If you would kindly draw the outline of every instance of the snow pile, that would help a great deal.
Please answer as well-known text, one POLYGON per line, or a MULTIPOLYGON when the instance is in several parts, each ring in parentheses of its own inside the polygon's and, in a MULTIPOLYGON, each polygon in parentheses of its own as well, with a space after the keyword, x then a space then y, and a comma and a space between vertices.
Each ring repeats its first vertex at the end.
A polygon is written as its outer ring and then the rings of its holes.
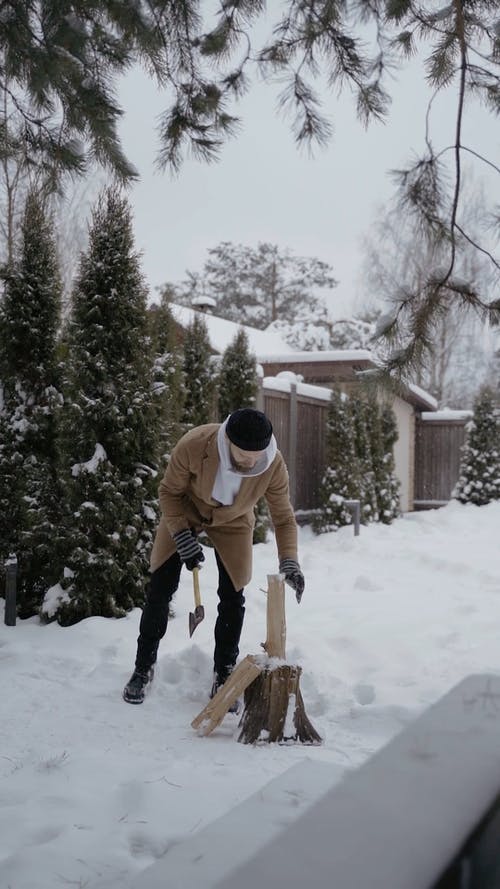
POLYGON ((301 376, 291 372, 281 372, 275 376, 265 376, 262 381, 262 386, 264 390, 272 390, 277 391, 290 392, 292 385, 296 385, 297 394, 324 401, 330 402, 331 396, 331 390, 328 388, 301 382, 301 376))

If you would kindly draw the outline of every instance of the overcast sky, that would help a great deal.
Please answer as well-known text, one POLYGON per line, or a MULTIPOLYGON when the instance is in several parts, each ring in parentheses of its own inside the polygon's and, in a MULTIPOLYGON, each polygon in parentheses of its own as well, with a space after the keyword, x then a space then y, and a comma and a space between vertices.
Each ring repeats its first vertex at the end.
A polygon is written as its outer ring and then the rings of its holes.
MULTIPOLYGON (((126 152, 138 169, 142 179, 129 193, 134 210, 137 245, 143 252, 143 266, 151 291, 164 282, 181 280, 187 270, 201 269, 209 248, 225 240, 252 246, 264 240, 286 247, 301 255, 315 256, 329 263, 339 283, 329 302, 338 318, 355 306, 361 291, 360 276, 363 259, 362 239, 373 226, 378 206, 388 203, 394 189, 387 171, 404 165, 415 151, 422 151, 426 110, 429 93, 423 81, 422 64, 416 61, 392 83, 393 103, 387 124, 373 124, 366 131, 356 119, 351 95, 326 95, 326 107, 334 126, 334 136, 327 150, 318 149, 313 157, 296 148, 288 121, 279 117, 276 108, 277 89, 257 83, 237 109, 244 120, 241 134, 226 145, 217 164, 208 165, 188 159, 177 177, 155 170, 154 163, 158 145, 156 127, 159 113, 168 103, 141 71, 132 72, 121 85, 120 99, 127 111, 120 130, 126 152)), ((498 137, 486 112, 474 107, 466 116, 466 142, 495 160, 498 155, 498 137)), ((434 102, 431 120, 435 148, 440 148, 453 142, 455 99, 454 92, 434 102)))

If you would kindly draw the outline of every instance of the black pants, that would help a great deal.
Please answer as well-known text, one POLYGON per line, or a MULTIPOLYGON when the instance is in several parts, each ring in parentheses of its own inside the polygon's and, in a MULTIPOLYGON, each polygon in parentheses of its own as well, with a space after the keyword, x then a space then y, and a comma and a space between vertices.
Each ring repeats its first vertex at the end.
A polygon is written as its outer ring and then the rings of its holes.
MULTIPOLYGON (((136 669, 143 673, 156 662, 159 643, 167 631, 170 601, 178 587, 182 563, 177 553, 176 553, 152 573, 149 583, 145 606, 141 617, 136 662, 136 669)), ((229 669, 235 664, 239 651, 239 644, 245 612, 243 589, 236 591, 216 551, 215 551, 219 574, 218 594, 219 600, 215 632, 214 669, 222 678, 226 677, 229 669)))

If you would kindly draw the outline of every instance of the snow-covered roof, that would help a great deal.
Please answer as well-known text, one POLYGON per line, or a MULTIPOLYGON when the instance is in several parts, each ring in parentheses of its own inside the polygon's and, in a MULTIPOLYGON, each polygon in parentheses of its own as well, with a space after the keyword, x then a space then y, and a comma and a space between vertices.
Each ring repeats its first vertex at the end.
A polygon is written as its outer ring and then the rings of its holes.
MULTIPOLYGON (((321 372, 319 368, 312 373, 314 377, 319 377, 318 381, 325 382, 329 379, 333 379, 337 369, 340 371, 347 366, 351 368, 349 379, 353 379, 359 374, 361 365, 369 372, 380 366, 376 355, 365 349, 346 349, 342 350, 295 351, 291 354, 285 355, 259 355, 259 360, 264 366, 264 372, 271 373, 276 372, 276 365, 285 365, 292 366, 300 371, 300 365, 304 366, 304 373, 311 375, 310 364, 324 365, 321 372)), ((416 385, 410 384, 405 387, 405 393, 401 396, 420 410, 425 409, 432 411, 439 405, 435 398, 416 385)))
MULTIPOLYGON (((353 362, 370 361, 376 364, 375 356, 368 350, 361 350, 345 349, 347 350, 317 351, 293 351, 293 363, 334 362, 353 362)), ((265 354, 261 351, 259 357, 261 362, 270 364, 279 363, 289 363, 290 359, 290 354, 285 355, 281 354, 265 354)))
POLYGON ((438 408, 438 401, 434 397, 417 385, 411 383, 407 385, 407 387, 410 393, 414 395, 420 406, 428 406, 433 413, 438 408))
POLYGON ((201 296, 193 298, 192 303, 193 306, 197 306, 201 309, 209 307, 211 308, 215 308, 217 302, 212 297, 206 296, 201 296))
POLYGON ((442 420, 457 421, 468 421, 473 415, 473 411, 469 410, 462 410, 445 409, 429 412, 422 412, 420 418, 425 421, 438 421, 442 420))
MULTIPOLYGON (((341 365, 357 365, 364 364, 374 368, 378 365, 377 357, 369 350, 359 349, 304 351, 296 350, 271 329, 261 330, 224 319, 205 312, 201 313, 191 308, 171 303, 170 308, 175 319, 182 327, 186 327, 193 322, 195 316, 202 316, 206 324, 211 347, 221 355, 234 339, 241 328, 246 332, 250 349, 255 355, 259 363, 265 365, 294 365, 319 363, 337 363, 341 365)), ((409 384, 407 388, 407 400, 421 408, 434 412, 438 405, 436 399, 417 385, 409 384)), ((285 382, 278 384, 284 387, 285 382)))
POLYGON ((248 338, 250 351, 254 353, 260 362, 262 354, 275 353, 281 355, 286 361, 286 355, 295 354, 294 349, 275 332, 262 330, 243 325, 206 313, 197 312, 191 308, 171 303, 170 308, 175 319, 182 327, 186 327, 193 321, 196 316, 202 316, 206 324, 210 343, 215 352, 222 353, 231 344, 240 329, 243 328, 248 338))

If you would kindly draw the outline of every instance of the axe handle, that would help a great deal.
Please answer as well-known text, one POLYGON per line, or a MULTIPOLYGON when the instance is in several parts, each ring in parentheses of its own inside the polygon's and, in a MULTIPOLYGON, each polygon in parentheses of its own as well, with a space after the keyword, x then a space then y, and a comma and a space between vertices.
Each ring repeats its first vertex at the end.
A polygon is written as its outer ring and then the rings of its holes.
POLYGON ((198 607, 201 605, 201 601, 199 581, 199 568, 195 567, 192 572, 193 576, 193 586, 194 592, 195 606, 198 607))

